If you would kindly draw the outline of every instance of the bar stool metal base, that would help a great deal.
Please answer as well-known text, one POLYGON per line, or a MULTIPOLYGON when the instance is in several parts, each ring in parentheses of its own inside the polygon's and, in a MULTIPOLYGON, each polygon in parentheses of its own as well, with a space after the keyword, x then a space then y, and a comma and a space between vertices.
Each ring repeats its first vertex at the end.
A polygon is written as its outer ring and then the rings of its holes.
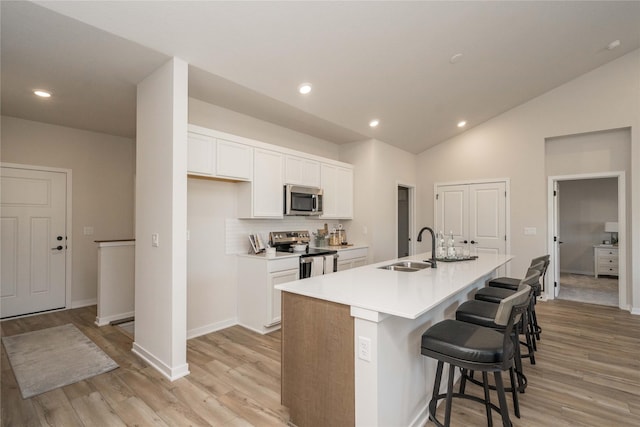
MULTIPOLYGON (((500 371, 495 371, 494 376, 496 384, 493 388, 497 391, 500 407, 497 406, 491 402, 489 389, 492 387, 488 384, 488 372, 482 371, 483 382, 478 384, 483 385, 484 393, 484 398, 473 395, 466 394, 462 389, 459 393, 453 392, 453 380, 456 366, 449 364, 448 386, 446 393, 439 393, 444 361, 438 361, 436 376, 434 387, 433 394, 428 406, 428 412, 429 420, 439 427, 446 427, 450 425, 452 402, 453 398, 459 398, 474 401, 483 404, 485 408, 488 426, 493 426, 492 410, 501 416, 503 427, 512 427, 508 412, 505 394, 505 390, 500 371), (444 423, 437 419, 436 414, 438 401, 446 398, 445 417, 444 423), (505 408, 504 412, 501 408, 505 408)), ((514 394, 514 407, 517 418, 520 418, 517 394, 514 394)), ((513 372, 511 369, 511 382, 513 387, 513 372)))

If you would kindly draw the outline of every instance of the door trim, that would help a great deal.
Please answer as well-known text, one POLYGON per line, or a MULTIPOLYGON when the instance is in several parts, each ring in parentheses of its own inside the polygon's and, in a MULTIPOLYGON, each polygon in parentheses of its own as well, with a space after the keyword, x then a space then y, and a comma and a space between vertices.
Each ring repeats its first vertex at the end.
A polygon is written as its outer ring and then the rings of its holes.
MULTIPOLYGON (((619 236, 623 236, 624 244, 618 247, 619 253, 619 263, 618 290, 619 298, 618 305, 620 309, 631 311, 631 306, 628 299, 627 270, 626 264, 627 256, 626 250, 628 242, 626 230, 626 192, 625 171, 610 171, 612 172, 589 173, 585 174, 548 176, 547 193, 548 225, 547 229, 548 233, 547 240, 548 252, 551 256, 549 267, 550 271, 549 277, 554 278, 559 277, 559 268, 557 265, 557 257, 554 256, 554 241, 553 243, 554 231, 557 227, 555 215, 553 190, 558 181, 564 181, 605 178, 618 178, 618 218, 619 236)), ((545 293, 548 299, 555 299, 555 287, 549 286, 545 293)))
MULTIPOLYGON (((477 179, 442 182, 435 182, 433 185, 433 214, 434 222, 437 217, 437 204, 435 199, 439 185, 440 186, 465 185, 495 183, 504 183, 506 192, 505 207, 505 220, 506 240, 505 251, 507 254, 511 254, 511 230, 510 197, 511 193, 510 188, 510 178, 496 178, 494 179, 477 179)), ((511 275, 511 262, 507 262, 505 271, 508 277, 511 275)))
MULTIPOLYGON (((70 169, 31 165, 20 164, 14 163, 0 162, 0 167, 12 168, 50 172, 64 173, 66 177, 66 222, 65 220, 67 243, 65 273, 65 309, 71 308, 72 304, 72 260, 73 254, 72 215, 72 170, 70 169)), ((21 317, 17 316, 12 318, 21 317)))
MULTIPOLYGON (((416 212, 415 193, 416 188, 415 184, 411 184, 401 181, 396 181, 395 190, 395 218, 394 239, 395 243, 398 239, 398 221, 399 223, 397 204, 398 206, 398 195, 399 197, 398 187, 403 187, 408 189, 409 207, 409 235, 410 239, 409 246, 409 256, 414 255, 415 253, 415 244, 414 235, 416 230, 415 225, 416 212)), ((396 258, 399 256, 397 246, 397 242, 396 244, 396 258)))

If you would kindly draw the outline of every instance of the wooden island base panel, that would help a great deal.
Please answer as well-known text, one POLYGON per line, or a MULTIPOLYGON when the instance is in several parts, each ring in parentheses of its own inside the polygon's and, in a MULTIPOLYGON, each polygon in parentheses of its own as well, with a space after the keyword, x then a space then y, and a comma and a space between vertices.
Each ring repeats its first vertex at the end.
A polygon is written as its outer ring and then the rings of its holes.
POLYGON ((354 344, 354 320, 351 316, 349 306, 282 291, 282 404, 290 409, 290 419, 292 424, 305 427, 326 426, 355 426, 354 344))

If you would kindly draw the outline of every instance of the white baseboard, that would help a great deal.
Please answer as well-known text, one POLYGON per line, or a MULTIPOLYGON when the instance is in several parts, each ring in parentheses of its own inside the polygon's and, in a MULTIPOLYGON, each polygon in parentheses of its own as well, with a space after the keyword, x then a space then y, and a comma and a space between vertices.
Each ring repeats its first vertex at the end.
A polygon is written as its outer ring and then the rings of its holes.
POLYGON ((630 311, 631 314, 634 315, 640 315, 640 308, 638 307, 632 307, 630 311))
POLYGON ((135 342, 133 344, 132 352, 144 360, 152 366, 168 379, 173 382, 174 381, 189 374, 188 363, 175 367, 170 367, 135 342))
POLYGON ((80 300, 71 302, 71 309, 79 308, 93 305, 97 305, 97 298, 93 298, 93 299, 80 300))
POLYGON ((274 326, 268 328, 260 329, 255 328, 251 326, 240 323, 236 323, 240 326, 247 329, 259 334, 264 335, 272 332, 277 330, 281 328, 281 324, 278 324, 274 326))
POLYGON ((108 316, 100 317, 96 317, 95 324, 98 326, 104 326, 110 324, 110 322, 128 318, 133 317, 135 313, 136 312, 132 311, 130 312, 115 314, 108 316))
POLYGON ((412 427, 419 427, 423 426, 429 421, 428 412, 428 402, 427 400, 427 404, 422 406, 422 407, 419 413, 410 424, 409 426, 412 427))
POLYGON ((207 325, 191 329, 187 331, 187 339, 191 339, 227 328, 238 324, 237 318, 233 318, 221 321, 207 325))

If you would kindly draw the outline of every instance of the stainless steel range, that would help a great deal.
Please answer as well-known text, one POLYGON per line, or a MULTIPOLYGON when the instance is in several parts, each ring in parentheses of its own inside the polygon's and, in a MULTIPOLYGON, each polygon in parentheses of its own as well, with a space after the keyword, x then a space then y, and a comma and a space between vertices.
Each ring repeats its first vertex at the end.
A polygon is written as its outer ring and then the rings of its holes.
POLYGON ((309 247, 310 236, 308 231, 285 231, 271 232, 269 235, 269 242, 271 246, 276 248, 276 251, 281 252, 300 253, 300 279, 306 278, 317 275, 326 274, 337 271, 337 266, 338 254, 336 250, 309 247), (297 249, 303 245, 303 251, 293 250, 297 249))

